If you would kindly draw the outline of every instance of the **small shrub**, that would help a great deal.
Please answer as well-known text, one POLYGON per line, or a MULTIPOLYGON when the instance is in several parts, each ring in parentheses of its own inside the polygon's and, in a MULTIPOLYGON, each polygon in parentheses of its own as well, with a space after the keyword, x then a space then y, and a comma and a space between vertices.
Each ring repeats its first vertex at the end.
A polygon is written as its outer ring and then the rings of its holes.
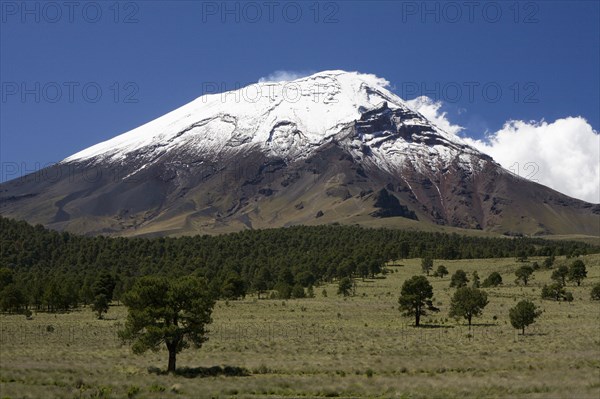
POLYGON ((297 298, 297 299, 301 298, 305 298, 306 295, 305 294, 304 288, 299 284, 295 284, 292 290, 291 295, 293 298, 297 298))
POLYGON ((266 364, 261 364, 258 368, 254 369, 253 372, 255 374, 267 374, 272 373, 272 370, 265 365, 266 364))
POLYGON ((572 302, 574 299, 573 294, 570 292, 566 292, 564 298, 565 301, 568 302, 572 302))
POLYGON ((600 300, 600 283, 596 283, 593 287, 591 291, 590 296, 592 300, 600 300))
POLYGON ((573 300, 573 296, 571 292, 567 292, 564 288, 560 283, 553 283, 549 285, 544 285, 542 289, 541 294, 542 299, 547 299, 559 301, 562 300, 569 301, 569 302, 573 300))
POLYGON ((133 398, 142 390, 137 386, 132 386, 128 389, 127 393, 127 397, 129 398, 133 398))
POLYGON ((493 272, 483 281, 482 286, 482 287, 486 288, 487 287, 497 287, 497 286, 502 284, 502 279, 501 275, 497 272, 493 272))
POLYGON ((163 392, 167 390, 167 387, 161 385, 155 384, 153 385, 152 385, 147 389, 151 392, 163 392))

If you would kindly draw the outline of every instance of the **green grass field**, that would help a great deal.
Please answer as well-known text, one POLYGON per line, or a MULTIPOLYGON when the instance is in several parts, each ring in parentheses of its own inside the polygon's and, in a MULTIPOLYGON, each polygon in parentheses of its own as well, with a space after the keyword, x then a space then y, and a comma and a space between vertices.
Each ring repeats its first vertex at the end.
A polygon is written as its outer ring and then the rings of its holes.
MULTIPOLYGON (((396 304, 404 279, 420 273, 420 259, 398 261, 404 266, 393 266, 385 279, 357 280, 356 296, 346 298, 336 296, 336 284, 315 287, 316 298, 296 300, 258 300, 251 296, 242 301, 218 302, 214 310, 209 341, 200 349, 187 349, 178 356, 178 367, 196 368, 228 365, 248 369, 249 376, 185 377, 148 372, 153 368, 166 369, 167 355, 165 350, 135 355, 117 339, 116 332, 127 315, 124 306, 112 306, 105 320, 96 320, 89 308, 61 315, 38 313, 30 321, 21 315, 0 315, 0 398, 7 398, 180 398, 229 397, 252 398, 304 397, 461 398, 600 398, 600 303, 589 300, 590 286, 600 281, 600 255, 583 256, 589 275, 581 287, 567 286, 576 299, 571 303, 540 300, 541 285, 550 281, 551 271, 538 270, 528 288, 515 285, 514 271, 519 265, 512 259, 436 261, 434 267, 444 263, 452 274, 459 267, 470 273, 476 269, 482 280, 492 271, 501 272, 504 286, 488 289, 489 303, 470 333, 463 320, 457 321, 448 317, 448 308, 453 290, 449 288, 450 275, 442 279, 430 277, 435 293, 435 303, 442 311, 424 318, 425 328, 412 328, 413 320, 401 317, 396 304), (531 299, 545 311, 523 337, 509 325, 508 309, 524 298, 531 299)), ((562 257, 556 263, 567 262, 562 257)))

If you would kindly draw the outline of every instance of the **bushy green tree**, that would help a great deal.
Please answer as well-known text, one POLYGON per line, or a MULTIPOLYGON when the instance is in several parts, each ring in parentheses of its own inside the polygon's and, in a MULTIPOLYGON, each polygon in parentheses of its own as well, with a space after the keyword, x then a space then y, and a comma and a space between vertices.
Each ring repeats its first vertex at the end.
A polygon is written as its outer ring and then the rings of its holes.
POLYGON ((449 274, 448 269, 443 265, 439 265, 433 275, 435 277, 443 278, 444 277, 449 274))
POLYGON ((566 285, 566 279, 569 273, 569 270, 567 266, 563 265, 561 265, 556 269, 552 272, 551 279, 560 284, 563 286, 566 285))
POLYGON ((290 298, 292 294, 292 288, 288 283, 281 281, 276 284, 274 288, 277 293, 277 298, 282 299, 290 299, 290 298))
POLYGON ((468 322, 469 327, 471 326, 473 317, 480 316, 483 310, 488 303, 487 294, 483 291, 476 288, 466 287, 460 287, 455 292, 451 300, 450 312, 449 313, 450 317, 464 317, 468 322))
POLYGON ((363 281, 368 277, 369 273, 369 271, 368 264, 364 262, 359 262, 356 268, 356 273, 361 277, 363 281))
POLYGON ((12 270, 6 267, 2 267, 1 269, 0 267, 0 290, 1 292, 4 288, 13 283, 14 279, 14 274, 12 270))
POLYGON ((485 288, 490 287, 495 287, 502 284, 502 279, 501 275, 497 272, 492 272, 489 276, 485 278, 481 286, 485 288))
POLYGON ((136 282, 133 287, 123 298, 123 302, 128 308, 128 314, 124 329, 119 332, 119 336, 126 342, 132 342, 133 352, 137 354, 150 350, 157 351, 161 345, 165 344, 169 353, 168 372, 174 372, 176 368, 176 355, 182 350, 192 344, 199 348, 207 339, 206 334, 206 325, 212 322, 211 315, 215 302, 205 281, 195 277, 186 277, 172 280, 160 277, 143 277, 136 282))
POLYGON ((297 298, 297 299, 306 297, 305 296, 305 292, 304 289, 301 284, 297 283, 297 285, 296 283, 292 289, 292 290, 291 294, 293 298, 297 298))
POLYGON ((378 274, 382 272, 382 266, 383 262, 377 259, 372 259, 368 264, 368 270, 371 278, 374 278, 376 274, 378 274))
POLYGON ((530 325, 534 323, 537 318, 541 315, 541 311, 538 309, 534 303, 528 300, 522 300, 514 307, 509 310, 509 316, 511 324, 515 329, 521 329, 524 336, 525 332, 525 328, 530 325))
POLYGON ((546 258, 545 258, 543 263, 543 267, 546 269, 551 269, 554 263, 555 259, 555 257, 554 256, 550 256, 546 258))
POLYGON ((462 269, 458 269, 452 276, 451 278, 450 287, 454 287, 459 288, 467 285, 469 281, 467 275, 462 269))
POLYGON ((103 318, 103 314, 108 312, 110 302, 112 301, 114 290, 116 286, 116 280, 110 273, 106 272, 100 273, 91 287, 91 291, 93 295, 93 299, 91 308, 96 314, 99 320, 103 318))
POLYGON ((223 283, 221 290, 221 296, 226 299, 237 299, 244 298, 246 294, 246 285, 243 279, 235 272, 230 272, 223 283))
POLYGON ((4 311, 12 313, 15 312, 19 312, 25 308, 27 304, 27 299, 22 290, 16 285, 16 284, 12 283, 5 286, 4 289, 0 290, 0 308, 4 311))
POLYGON ((116 285, 115 278, 107 271, 100 273, 91 287, 92 293, 95 299, 99 295, 104 295, 109 303, 112 301, 113 297, 114 289, 116 285))
POLYGON ((429 275, 429 273, 433 268, 433 260, 432 258, 427 256, 427 257, 422 258, 421 263, 421 267, 424 273, 426 273, 426 275, 429 275))
POLYGON ((474 271, 472 275, 473 282, 472 283, 472 287, 475 288, 479 288, 480 286, 480 278, 477 272, 478 271, 474 271))
POLYGON ((353 280, 348 277, 344 277, 339 281, 338 288, 338 295, 349 296, 351 293, 353 286, 353 282, 351 281, 353 280))
POLYGON ((103 314, 106 313, 109 309, 109 302, 107 297, 103 294, 97 294, 92 303, 92 311, 94 311, 97 315, 98 320, 103 318, 103 314))
POLYGON ((527 286, 529 281, 532 280, 534 271, 532 267, 528 265, 526 265, 518 268, 515 272, 515 276, 517 277, 515 281, 517 284, 521 283, 526 286, 527 286))
POLYGON ((267 268, 263 267, 256 272, 254 277, 252 281, 252 287, 255 292, 257 292, 258 299, 260 299, 262 293, 268 290, 268 283, 270 280, 270 274, 267 268))
POLYGON ((419 327, 421 317, 427 314, 428 311, 440 311, 433 304, 433 288, 425 276, 414 276, 404 282, 401 291, 399 299, 399 310, 406 316, 415 316, 415 326, 419 327))
POLYGON ((587 278, 587 272, 586 267, 583 261, 579 259, 577 259, 570 265, 567 278, 568 277, 569 281, 575 282, 579 287, 583 279, 587 278))
POLYGON ((314 284, 316 280, 316 279, 313 273, 309 271, 302 271, 295 276, 294 281, 299 284, 303 287, 307 287, 314 284))

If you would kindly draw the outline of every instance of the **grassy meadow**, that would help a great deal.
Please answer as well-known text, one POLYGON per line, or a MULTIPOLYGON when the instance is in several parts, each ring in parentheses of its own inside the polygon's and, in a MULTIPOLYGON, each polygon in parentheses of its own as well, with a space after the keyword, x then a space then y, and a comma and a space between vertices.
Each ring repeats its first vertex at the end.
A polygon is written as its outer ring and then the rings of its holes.
MULTIPOLYGON (((551 270, 537 270, 528 287, 516 286, 514 272, 520 265, 513 259, 434 261, 434 268, 443 263, 451 273, 444 278, 428 277, 434 288, 436 306, 442 311, 425 317, 421 328, 412 327, 413 319, 401 317, 397 303, 403 280, 420 273, 420 259, 400 260, 384 278, 357 280, 356 295, 346 298, 336 295, 337 284, 315 287, 316 298, 290 300, 258 300, 252 295, 241 301, 219 301, 214 310, 209 341, 200 349, 187 349, 178 355, 178 368, 188 368, 184 375, 166 375, 154 372, 157 368, 166 369, 167 350, 136 355, 117 339, 116 333, 126 316, 126 308, 116 305, 111 307, 105 320, 97 320, 89 308, 63 314, 34 313, 32 321, 21 315, 0 315, 0 398, 274 398, 285 397, 464 398, 600 398, 600 303, 590 301, 591 286, 600 281, 600 255, 583 256, 589 275, 580 288, 568 283, 575 300, 571 303, 540 300, 541 287, 550 281, 551 270), (460 267, 470 275, 476 269, 482 280, 494 270, 503 276, 504 286, 487 289, 490 302, 470 332, 464 320, 455 321, 447 316, 453 289, 449 288, 450 275, 460 267), (543 314, 522 336, 510 326, 508 311, 519 299, 529 298, 543 309, 543 314), (249 376, 197 376, 208 368, 225 365, 247 369, 249 376)), ((569 261, 558 257, 555 266, 569 261)))

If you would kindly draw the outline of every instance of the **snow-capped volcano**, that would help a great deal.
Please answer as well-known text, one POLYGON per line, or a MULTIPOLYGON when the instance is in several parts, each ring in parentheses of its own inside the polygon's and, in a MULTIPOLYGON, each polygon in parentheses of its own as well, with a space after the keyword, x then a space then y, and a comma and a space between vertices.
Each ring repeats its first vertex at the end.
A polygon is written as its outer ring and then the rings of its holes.
MULTIPOLYGON (((456 144, 467 151, 467 145, 460 138, 438 129, 422 116, 410 110, 403 100, 387 89, 389 82, 374 75, 340 71, 326 71, 293 81, 261 82, 228 92, 205 95, 155 120, 105 142, 90 147, 67 158, 64 162, 91 160, 116 162, 126 160, 128 156, 142 156, 149 161, 172 151, 184 151, 190 154, 214 155, 217 159, 236 153, 247 151, 249 147, 259 148, 274 156, 290 159, 309 156, 318 147, 338 137, 350 123, 359 120, 365 112, 387 106, 392 113, 396 110, 395 129, 435 132, 444 142, 456 144)), ((406 159, 398 154, 410 155, 416 149, 404 139, 389 141, 382 146, 385 131, 361 134, 350 139, 353 145, 364 144, 383 148, 378 153, 381 165, 402 164, 406 159)), ((449 155, 447 147, 441 143, 431 148, 433 157, 449 155)))
POLYGON ((79 161, 96 157, 106 160, 119 160, 134 152, 149 147, 156 147, 156 153, 183 147, 188 151, 218 154, 223 151, 240 150, 240 145, 255 145, 282 155, 303 149, 299 147, 320 145, 337 134, 343 125, 360 118, 361 113, 387 102, 390 108, 408 109, 403 101, 385 88, 389 82, 372 75, 340 71, 327 71, 293 81, 261 82, 232 91, 205 95, 155 120, 105 142, 93 146, 69 157, 65 161, 79 161))
POLYGON ((45 224, 51 227, 89 233, 132 234, 180 234, 309 223, 333 222, 401 226, 415 222, 500 231, 537 233, 568 232, 595 234, 593 223, 600 221, 598 208, 519 178, 504 170, 488 156, 469 146, 456 135, 444 132, 387 89, 388 81, 373 75, 340 71, 325 71, 300 79, 284 82, 261 82, 229 92, 205 95, 157 119, 105 142, 90 147, 63 160, 48 175, 61 177, 53 180, 31 176, 3 184, 0 202, 2 214, 45 224))

